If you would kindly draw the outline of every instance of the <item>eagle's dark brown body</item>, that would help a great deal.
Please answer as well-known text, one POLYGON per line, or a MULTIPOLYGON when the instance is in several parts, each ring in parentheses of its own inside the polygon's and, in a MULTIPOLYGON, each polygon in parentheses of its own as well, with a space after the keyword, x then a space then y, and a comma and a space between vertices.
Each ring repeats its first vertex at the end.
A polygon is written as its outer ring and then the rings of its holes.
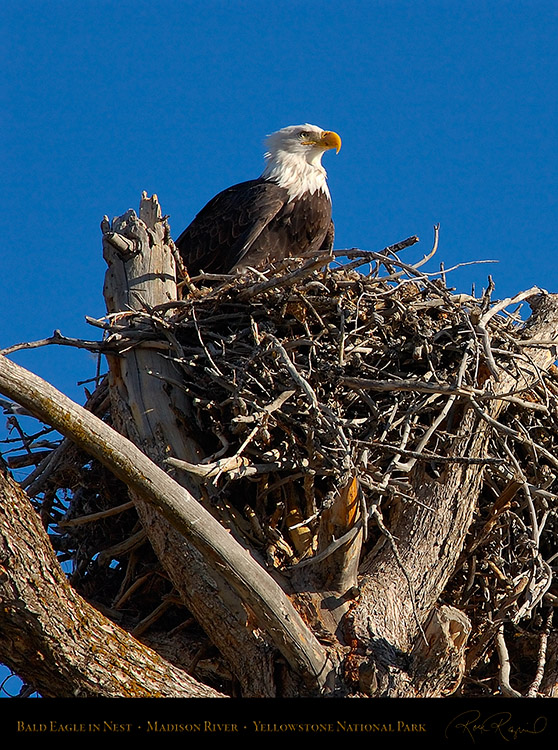
POLYGON ((331 202, 328 194, 321 190, 289 200, 288 190, 263 177, 235 185, 216 195, 198 214, 175 243, 190 276, 194 276, 202 270, 209 273, 227 273, 233 270, 242 270, 248 266, 256 267, 291 256, 332 248, 334 229, 331 217, 331 202))

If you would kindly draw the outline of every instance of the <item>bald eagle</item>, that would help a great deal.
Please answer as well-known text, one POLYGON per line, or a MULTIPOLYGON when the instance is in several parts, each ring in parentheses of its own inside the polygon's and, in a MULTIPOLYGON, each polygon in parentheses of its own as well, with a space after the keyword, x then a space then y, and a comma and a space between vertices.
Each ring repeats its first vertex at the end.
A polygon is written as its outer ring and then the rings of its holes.
POLYGON ((201 210, 175 243, 190 277, 202 271, 209 273, 226 273, 245 270, 247 266, 256 267, 291 256, 331 249, 333 245, 334 227, 331 216, 331 200, 326 178, 326 172, 321 163, 322 155, 329 149, 340 150, 341 140, 338 134, 309 124, 284 128, 268 136, 265 169, 259 178, 237 184, 219 193, 201 210))

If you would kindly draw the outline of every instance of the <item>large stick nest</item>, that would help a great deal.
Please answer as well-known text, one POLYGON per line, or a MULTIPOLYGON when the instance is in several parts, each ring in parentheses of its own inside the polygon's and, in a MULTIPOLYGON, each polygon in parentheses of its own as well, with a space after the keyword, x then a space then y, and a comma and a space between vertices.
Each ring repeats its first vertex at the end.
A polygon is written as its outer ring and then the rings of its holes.
MULTIPOLYGON (((270 566, 283 569, 315 554, 320 515, 347 480, 357 476, 367 525, 365 555, 384 533, 392 503, 411 503, 409 473, 419 461, 433 477, 440 476, 451 460, 477 465, 483 480, 475 520, 443 599, 466 612, 473 625, 467 691, 491 691, 495 668, 489 661, 497 643, 497 624, 504 622, 525 638, 522 653, 536 658, 539 634, 545 630, 547 606, 555 604, 551 565, 558 553, 556 512, 558 495, 557 378, 553 367, 527 392, 507 394, 508 406, 492 429, 484 456, 453 455, 452 416, 466 404, 481 412, 492 396, 488 384, 499 368, 519 368, 526 354, 518 335, 522 325, 519 304, 528 293, 502 304, 494 301, 492 282, 479 296, 454 293, 443 272, 428 274, 402 261, 397 253, 415 238, 381 253, 349 252, 344 262, 288 261, 279 269, 223 278, 199 277, 184 284, 184 300, 128 316, 125 332, 119 320, 106 321, 106 346, 155 346, 176 364, 176 380, 192 400, 195 419, 187 428, 208 457, 196 467, 168 461, 169 472, 185 471, 201 485, 207 505, 246 544, 257 550, 270 566)), ((149 627, 170 631, 188 616, 172 598, 172 588, 149 548, 123 485, 65 441, 47 455, 24 484, 39 507, 62 561, 71 562, 70 574, 77 589, 138 633, 149 627)), ((111 422, 106 381, 100 381, 88 407, 111 422)), ((27 439, 25 457, 36 449, 27 439)))

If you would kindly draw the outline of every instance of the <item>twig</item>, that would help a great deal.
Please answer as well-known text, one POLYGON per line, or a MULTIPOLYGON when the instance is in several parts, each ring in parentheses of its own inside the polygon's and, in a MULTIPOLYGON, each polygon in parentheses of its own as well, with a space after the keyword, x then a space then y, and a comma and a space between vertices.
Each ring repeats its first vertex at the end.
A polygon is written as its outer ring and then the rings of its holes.
POLYGON ((47 338, 31 342, 27 342, 16 344, 0 350, 0 355, 6 356, 18 351, 37 348, 52 345, 61 345, 84 349, 95 352, 99 352, 106 351, 107 347, 104 342, 94 341, 90 341, 63 336, 59 330, 55 330, 52 336, 47 338))
POLYGON ((504 627, 502 623, 498 629, 496 637, 496 645, 500 662, 499 677, 500 689, 505 697, 522 697, 520 693, 511 687, 510 682, 510 664, 508 651, 504 636, 504 627))
POLYGON ((65 519, 59 522, 58 525, 63 528, 80 526, 86 524, 95 522, 102 519, 117 515, 135 507, 133 501, 130 501, 108 509, 77 518, 65 519))
POLYGON ((318 400, 314 390, 308 382, 298 371, 283 346, 275 336, 269 333, 262 334, 263 339, 271 342, 272 349, 279 355, 280 359, 287 369, 290 375, 294 381, 306 395, 314 409, 319 409, 318 400))
POLYGON ((512 297, 504 299, 490 307, 481 317, 478 324, 483 328, 485 328, 490 319, 508 307, 535 296, 544 293, 544 291, 538 287, 531 287, 531 288, 512 297))
POLYGON ((548 641, 552 625, 554 612, 552 606, 547 612, 543 629, 540 634, 539 649, 536 674, 527 692, 527 697, 531 698, 536 697, 541 686, 544 675, 546 661, 548 641))

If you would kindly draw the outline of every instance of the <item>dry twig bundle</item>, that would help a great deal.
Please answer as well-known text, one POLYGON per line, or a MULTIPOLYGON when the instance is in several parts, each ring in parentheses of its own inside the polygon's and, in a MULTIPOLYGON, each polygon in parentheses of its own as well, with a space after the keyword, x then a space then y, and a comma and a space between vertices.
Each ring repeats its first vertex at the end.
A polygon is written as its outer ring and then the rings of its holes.
MULTIPOLYGON (((104 329, 104 339, 93 348, 118 357, 132 349, 151 348, 175 368, 171 384, 185 392, 194 408, 184 428, 205 453, 195 464, 166 453, 167 470, 197 485, 204 505, 269 569, 289 578, 332 553, 358 529, 362 536, 361 561, 370 559, 387 543, 397 552, 399 541, 392 534, 393 520, 418 503, 417 481, 437 481, 458 467, 476 467, 481 489, 470 532, 440 601, 464 611, 472 625, 462 693, 514 692, 502 668, 507 662, 505 627, 514 629, 517 658, 533 657, 540 669, 520 669, 514 683, 522 694, 550 694, 552 677, 543 682, 544 665, 553 657, 546 647, 557 592, 551 587, 557 548, 558 469, 557 372, 553 366, 522 385, 525 371, 534 369, 529 352, 553 342, 527 340, 519 308, 524 299, 534 305, 543 294, 534 288, 511 299, 494 302, 492 282, 480 296, 457 294, 447 284, 445 272, 425 273, 423 265, 435 251, 414 266, 401 261, 400 252, 417 240, 411 239, 378 253, 355 250, 336 253, 334 258, 290 259, 280 267, 233 277, 187 279, 182 299, 93 322, 104 329), (481 454, 462 452, 464 413, 470 413, 491 432, 481 454), (341 536, 322 539, 325 517, 343 491, 351 497, 341 536), (510 377, 520 386, 502 390, 494 386, 510 377)), ((154 629, 168 632, 192 622, 150 548, 124 484, 65 440, 37 456, 38 466, 23 483, 53 534, 53 543, 62 560, 72 560, 71 579, 77 589, 139 635, 154 629)), ((100 381, 87 406, 106 422, 113 420, 106 379, 100 381)), ((26 439, 26 453, 10 460, 13 466, 34 461, 35 443, 26 439)), ((208 672, 222 684, 226 670, 214 662, 208 672)), ((153 369, 152 378, 169 377, 153 369)))

